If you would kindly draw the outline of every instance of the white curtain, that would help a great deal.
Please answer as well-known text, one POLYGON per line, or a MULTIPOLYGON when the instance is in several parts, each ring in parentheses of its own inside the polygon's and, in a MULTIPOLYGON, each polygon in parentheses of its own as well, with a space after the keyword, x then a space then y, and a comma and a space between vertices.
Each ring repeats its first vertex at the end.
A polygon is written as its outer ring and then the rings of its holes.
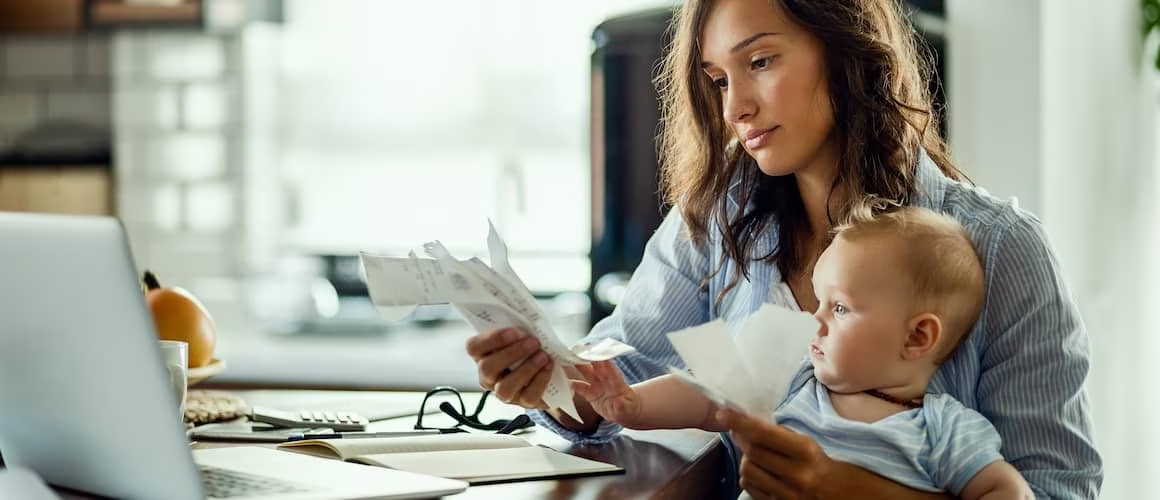
POLYGON ((1150 56, 1139 51, 1139 0, 952 0, 948 2, 950 38, 948 91, 952 148, 974 179, 1000 197, 1013 196, 1042 218, 1055 245, 1091 335, 1093 359, 1088 385, 1092 398, 1096 440, 1105 461, 1104 499, 1134 499, 1155 497, 1154 475, 1160 468, 1160 387, 1158 324, 1160 316, 1160 207, 1154 201, 1160 191, 1156 148, 1160 90, 1150 56))

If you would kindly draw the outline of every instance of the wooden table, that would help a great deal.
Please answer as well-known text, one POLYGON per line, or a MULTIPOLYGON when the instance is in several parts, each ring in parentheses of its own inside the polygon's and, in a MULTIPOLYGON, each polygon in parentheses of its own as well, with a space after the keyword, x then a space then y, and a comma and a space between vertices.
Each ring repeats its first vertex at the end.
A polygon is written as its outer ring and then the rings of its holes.
MULTIPOLYGON (((626 470, 625 474, 474 486, 450 498, 475 499, 551 499, 722 498, 729 489, 723 483, 723 474, 727 466, 726 451, 717 434, 694 430, 625 431, 610 443, 584 446, 574 445, 548 431, 538 428, 520 435, 537 444, 543 444, 568 453, 621 466, 626 470)), ((409 429, 414 423, 423 393, 408 393, 264 390, 235 392, 252 405, 264 405, 288 410, 305 409, 343 409, 370 413, 411 413, 409 415, 371 423, 367 429, 380 431, 409 429)), ((508 418, 520 412, 519 408, 490 400, 485 407, 483 419, 508 418)), ((246 445, 250 443, 198 442, 194 448, 246 445)), ((92 498, 70 492, 61 492, 63 499, 92 498)), ((479 395, 464 395, 468 404, 473 406, 479 395)))
POLYGON ((726 465, 725 450, 717 435, 697 430, 626 432, 611 443, 585 446, 552 446, 557 449, 579 456, 618 465, 626 470, 624 475, 602 476, 562 480, 550 480, 492 485, 474 486, 454 498, 487 499, 495 498, 560 499, 621 499, 644 498, 705 499, 722 498, 725 490, 721 475, 726 465))

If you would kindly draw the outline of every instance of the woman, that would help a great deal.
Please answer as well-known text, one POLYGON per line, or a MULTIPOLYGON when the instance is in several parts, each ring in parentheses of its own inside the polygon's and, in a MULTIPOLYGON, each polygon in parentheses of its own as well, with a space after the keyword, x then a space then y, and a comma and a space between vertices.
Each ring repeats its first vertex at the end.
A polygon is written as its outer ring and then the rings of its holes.
MULTIPOLYGON (((876 197, 948 213, 966 227, 980 253, 987 279, 987 302, 977 325, 955 356, 938 370, 929 391, 947 393, 986 416, 1003 437, 1003 456, 1023 474, 1039 498, 1096 498, 1102 478, 1101 461, 1091 439, 1088 401, 1083 386, 1089 363, 1088 338, 1041 225, 1034 216, 968 185, 954 166, 938 133, 912 35, 894 0, 687 0, 678 17, 674 41, 661 77, 664 106, 663 164, 667 195, 675 208, 654 234, 617 310, 594 328, 588 339, 613 337, 637 348, 638 352, 615 361, 630 383, 661 375, 665 365, 682 365, 664 334, 718 318, 734 325, 767 301, 812 312, 818 306, 809 277, 830 229, 855 211, 890 209, 869 201, 876 197)), ((853 466, 829 460, 815 442, 771 423, 727 412, 723 415, 742 454, 741 485, 756 498, 926 498, 926 494, 908 489, 853 466)), ((584 424, 544 408, 541 399, 552 365, 536 344, 515 330, 487 332, 469 339, 466 350, 478 362, 480 383, 503 399, 527 407, 537 422, 577 442, 606 440, 618 429, 597 417, 583 398, 576 401, 584 424)))

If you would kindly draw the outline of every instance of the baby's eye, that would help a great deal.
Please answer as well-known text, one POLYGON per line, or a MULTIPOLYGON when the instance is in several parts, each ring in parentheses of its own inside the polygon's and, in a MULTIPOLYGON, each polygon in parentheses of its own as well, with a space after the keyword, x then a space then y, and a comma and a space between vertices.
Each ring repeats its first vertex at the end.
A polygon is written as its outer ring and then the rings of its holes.
POLYGON ((849 312, 845 305, 839 304, 835 304, 832 309, 836 315, 843 315, 849 312))

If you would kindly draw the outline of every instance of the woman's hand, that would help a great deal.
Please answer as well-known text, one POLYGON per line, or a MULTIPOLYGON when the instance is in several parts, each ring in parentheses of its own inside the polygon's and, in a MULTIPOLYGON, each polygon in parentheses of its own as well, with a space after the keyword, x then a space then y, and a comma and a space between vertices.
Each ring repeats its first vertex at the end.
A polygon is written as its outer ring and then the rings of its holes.
POLYGON ((502 401, 531 409, 547 409, 542 397, 551 377, 553 365, 551 358, 542 350, 537 339, 514 328, 506 328, 482 333, 470 337, 466 343, 466 351, 477 363, 480 386, 486 390, 490 390, 502 401))
POLYGON ((827 478, 835 468, 835 462, 829 458, 815 441, 785 427, 731 410, 725 409, 718 412, 717 419, 727 427, 742 453, 740 472, 742 488, 757 500, 773 498, 784 500, 830 498, 822 487, 827 486, 827 478))
POLYGON ((598 361, 588 365, 579 365, 575 366, 585 380, 572 380, 572 386, 576 393, 587 400, 595 412, 605 419, 615 422, 625 427, 632 428, 638 426, 641 415, 641 399, 635 390, 626 383, 623 376, 611 361, 598 361))

